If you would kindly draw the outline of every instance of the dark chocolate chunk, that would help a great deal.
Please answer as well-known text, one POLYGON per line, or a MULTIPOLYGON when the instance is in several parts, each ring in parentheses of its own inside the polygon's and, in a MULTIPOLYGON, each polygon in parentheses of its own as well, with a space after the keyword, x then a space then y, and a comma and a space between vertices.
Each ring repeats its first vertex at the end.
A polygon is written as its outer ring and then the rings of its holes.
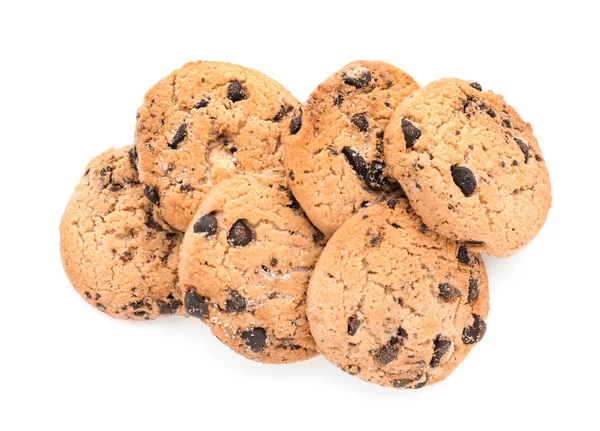
POLYGON ((334 103, 333 101, 334 106, 338 106, 342 104, 344 100, 344 97, 340 95, 336 95, 338 96, 334 99, 334 103))
POLYGON ((472 325, 464 327, 462 337, 463 343, 468 344, 473 344, 478 342, 482 339, 485 334, 486 330, 486 322, 477 315, 473 314, 474 321, 472 325))
POLYGON ((473 88, 479 91, 482 91, 482 87, 479 83, 475 82, 470 82, 469 85, 473 88))
POLYGON ((243 88, 241 84, 238 80, 234 80, 229 83, 227 90, 227 98, 233 102, 237 102, 246 99, 247 97, 243 88))
POLYGON ((457 258, 460 263, 465 264, 469 264, 470 262, 470 258, 469 256, 467 247, 463 246, 460 246, 457 253, 457 258))
POLYGON ((134 146, 128 151, 130 163, 133 169, 137 171, 138 155, 137 148, 134 146))
POLYGON ((291 119, 289 126, 289 128, 290 134, 294 135, 298 133, 300 130, 302 126, 302 120, 303 120, 302 116, 298 116, 291 119))
POLYGON ((524 155, 525 163, 527 163, 529 156, 529 146, 523 139, 516 137, 513 139, 516 141, 524 155))
POLYGON ((345 72, 343 76, 344 83, 355 87, 359 89, 364 87, 369 84, 372 78, 371 71, 366 70, 358 75, 353 71, 345 72))
POLYGON ((463 194, 467 197, 471 196, 474 192, 477 186, 477 182, 475 176, 471 170, 468 167, 455 165, 451 167, 451 174, 455 184, 457 185, 463 194))
POLYGON ((178 148, 179 144, 186 138, 187 134, 187 125, 186 123, 182 123, 177 130, 171 141, 168 145, 169 149, 174 149, 178 148))
POLYGON ((345 147, 341 150, 346 159, 355 172, 358 177, 364 181, 367 170, 367 166, 365 161, 361 154, 354 150, 349 147, 345 147))
POLYGON ((408 149, 412 147, 417 139, 421 136, 421 130, 414 125, 411 121, 405 118, 402 118, 401 123, 403 133, 406 144, 406 148, 408 149))
POLYGON ((355 125, 361 132, 365 132, 368 130, 369 124, 365 114, 363 113, 353 115, 350 119, 351 123, 355 125))
POLYGON ((253 233, 251 229, 243 219, 238 219, 233 225, 229 231, 227 238, 228 243, 233 246, 238 247, 243 247, 251 243, 254 239, 253 233))
POLYGON ((193 228, 194 233, 200 234, 201 233, 205 233, 207 238, 215 234, 216 234, 218 226, 218 222, 216 217, 212 214, 208 214, 201 217, 194 223, 193 228))
POLYGON ((244 297, 239 294, 236 290, 230 289, 228 290, 229 298, 225 300, 225 310, 229 313, 234 313, 244 311, 246 307, 246 302, 244 297))
POLYGON ((194 107, 194 109, 198 109, 206 107, 210 101, 210 98, 206 99, 201 99, 194 107))
POLYGON ((470 277, 469 284, 468 299, 468 303, 471 304, 477 299, 479 292, 479 284, 477 279, 471 278, 470 277))
POLYGON ((396 337, 392 337, 389 343, 381 347, 375 354, 375 359, 383 365, 389 364, 391 362, 397 359, 399 350, 399 341, 396 337))
POLYGON ((429 230, 428 226, 423 223, 421 223, 418 229, 421 233, 425 233, 429 230))
POLYGON ((401 327, 399 327, 397 331, 397 336, 401 338, 407 338, 408 336, 407 332, 401 327))
POLYGON ((159 204, 159 198, 158 191, 154 188, 150 187, 149 185, 145 185, 144 192, 144 194, 146 197, 152 204, 157 205, 159 204))
POLYGON ((364 179, 367 186, 372 190, 377 191, 382 189, 387 183, 387 178, 383 175, 384 163, 377 160, 373 160, 368 168, 365 173, 365 177, 364 179))
POLYGON ((265 348, 266 344, 266 333, 265 329, 258 327, 252 327, 242 332, 241 337, 245 342, 248 347, 255 353, 259 353, 265 348))
POLYGON ((188 290, 185 295, 184 300, 184 306, 185 310, 190 316, 198 318, 205 318, 209 316, 208 309, 208 303, 206 298, 200 296, 197 292, 192 290, 188 290))
POLYGON ((285 105, 281 105, 280 108, 280 109, 275 115, 272 120, 275 122, 276 122, 280 121, 291 108, 285 105))
MULTIPOLYGON (((425 380, 422 381, 417 383, 413 386, 412 385, 411 389, 419 389, 423 387, 427 384, 428 380, 428 375, 425 375, 425 380)), ((420 379, 423 377, 421 376, 418 378, 420 379)))
POLYGON ((143 307, 145 305, 143 301, 144 300, 139 300, 141 301, 137 301, 133 302, 130 304, 133 309, 136 310, 143 307))
POLYGON ((448 283, 442 283, 438 285, 439 296, 444 300, 449 301, 458 298, 462 296, 462 292, 448 283))
POLYGON ((167 315, 176 313, 176 312, 182 304, 181 301, 174 299, 170 299, 172 300, 168 302, 160 300, 156 303, 158 303, 159 310, 159 314, 163 315, 167 315))
POLYGON ((348 320, 348 331, 347 329, 348 334, 352 336, 355 335, 357 331, 361 325, 362 322, 355 316, 351 316, 348 320))
POLYGON ((433 368, 437 367, 440 363, 441 360, 445 354, 449 349, 452 343, 450 340, 446 339, 439 335, 438 335, 434 341, 434 352, 429 365, 433 368))

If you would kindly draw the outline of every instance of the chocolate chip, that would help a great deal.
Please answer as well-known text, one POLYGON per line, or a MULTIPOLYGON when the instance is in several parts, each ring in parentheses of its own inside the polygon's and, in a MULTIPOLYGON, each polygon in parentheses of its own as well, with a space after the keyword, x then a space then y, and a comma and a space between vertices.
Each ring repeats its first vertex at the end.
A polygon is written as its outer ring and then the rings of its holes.
POLYGON ((290 134, 294 135, 298 133, 300 130, 302 126, 302 116, 298 116, 291 119, 289 127, 290 134))
POLYGON ((160 300, 156 303, 158 303, 159 310, 159 314, 164 315, 174 314, 181 306, 181 301, 173 299, 169 302, 168 302, 160 300))
POLYGON ((238 80, 234 80, 229 83, 227 90, 227 98, 233 102, 237 102, 246 99, 247 97, 241 84, 238 80))
POLYGON ((482 91, 482 87, 479 83, 475 82, 470 82, 469 85, 473 88, 479 91, 482 91))
POLYGON ((184 123, 180 125, 168 146, 170 149, 174 149, 178 148, 179 144, 186 138, 187 134, 187 125, 188 124, 184 123))
POLYGON ((465 264, 469 264, 470 262, 470 258, 468 253, 468 249, 464 246, 460 246, 457 253, 457 258, 460 263, 465 264))
POLYGON ((205 233, 207 238, 215 234, 216 234, 218 226, 218 222, 216 217, 212 214, 208 214, 201 217, 194 223, 193 228, 194 233, 198 234, 205 233))
POLYGON ((519 163, 515 158, 512 162, 512 166, 518 166, 519 164, 519 163))
POLYGON ((496 117, 496 113, 492 108, 488 108, 486 111, 486 112, 491 118, 495 118, 496 117))
POLYGON ((258 327, 252 327, 242 332, 241 336, 247 345, 254 353, 258 353, 264 349, 266 345, 266 333, 265 329, 258 327))
POLYGON ((285 105, 281 105, 279 110, 272 119, 272 121, 277 122, 281 120, 284 116, 291 108, 285 105))
POLYGON ((87 291, 86 290, 85 295, 87 299, 91 299, 91 294, 87 291))
POLYGON ((338 96, 334 99, 334 103, 333 101, 334 106, 338 106, 342 104, 344 100, 344 97, 340 95, 336 95, 338 96))
POLYGON ((246 307, 246 303, 245 298, 236 291, 232 289, 227 290, 229 294, 229 298, 225 300, 225 310, 229 313, 234 313, 244 311, 246 307))
POLYGON ((159 197, 158 193, 156 189, 149 186, 150 185, 145 185, 144 192, 144 194, 146 197, 152 204, 157 205, 159 204, 159 197))
POLYGON ((143 307, 145 305, 143 301, 141 300, 133 302, 130 304, 133 309, 136 310, 143 307))
POLYGON ((371 72, 365 69, 356 69, 358 70, 353 70, 345 72, 343 76, 344 83, 355 87, 359 89, 364 87, 369 84, 372 78, 371 72))
POLYGON ((468 303, 471 304, 477 299, 479 292, 479 287, 478 280, 473 278, 470 278, 469 282, 468 303))
POLYGON ((387 178, 383 175, 384 163, 377 160, 373 160, 370 165, 366 171, 364 180, 366 184, 371 190, 378 191, 382 189, 387 183, 387 178))
POLYGON ((397 331, 397 336, 401 338, 407 338, 408 336, 407 332, 401 327, 399 327, 397 331))
POLYGON ((243 219, 238 219, 233 225, 229 231, 227 238, 228 243, 233 246, 238 247, 243 247, 247 245, 253 241, 254 237, 251 229, 243 219))
POLYGON ((391 199, 387 201, 388 206, 392 209, 396 209, 395 208, 397 204, 397 200, 393 199, 391 199))
POLYGON ((347 331, 349 335, 354 336, 361 325, 362 322, 355 316, 351 316, 348 320, 348 327, 347 331))
POLYGON ((136 147, 134 146, 128 151, 130 163, 133 169, 136 170, 137 170, 138 157, 138 153, 136 147))
POLYGON ((184 300, 184 306, 185 310, 190 316, 198 318, 205 318, 209 316, 208 309, 208 303, 206 298, 200 296, 197 292, 192 290, 188 290, 185 295, 184 300))
POLYGON ((417 139, 421 136, 421 130, 415 126, 412 122, 405 118, 402 118, 401 125, 404 137, 406 144, 406 148, 408 149, 412 147, 417 139))
POLYGON ((529 147, 527 143, 523 139, 516 137, 513 139, 516 141, 524 155, 525 161, 525 163, 527 163, 529 156, 529 147))
POLYGON ((370 240, 370 246, 373 247, 374 247, 380 244, 381 240, 381 235, 378 231, 370 240))
POLYGON ((462 292, 448 283, 440 283, 438 286, 439 295, 443 300, 449 301, 458 298, 462 296, 462 292))
POLYGON ((478 342, 482 339, 485 334, 486 330, 486 322, 477 315, 473 314, 474 321, 472 325, 464 327, 462 337, 463 343, 468 344, 473 344, 478 342))
POLYGON ((475 176, 471 170, 468 167, 455 165, 451 167, 451 174, 455 184, 456 184, 464 195, 464 196, 468 197, 472 195, 476 189, 477 183, 475 176))
POLYGON ((508 119, 503 119, 503 123, 505 127, 511 128, 512 126, 512 124, 510 120, 508 119))
POLYGON ((351 123, 355 125, 361 132, 365 132, 368 130, 369 124, 365 114, 363 113, 353 115, 350 119, 351 123))
POLYGON ((429 365, 433 368, 437 367, 440 363, 441 360, 445 354, 449 349, 452 343, 451 341, 442 337, 439 334, 434 341, 434 352, 431 360, 429 365))
POLYGON ((274 267, 278 264, 278 259, 274 258, 272 258, 270 262, 270 264, 273 268, 274 267))
POLYGON ((361 154, 356 151, 348 147, 343 147, 342 152, 346 159, 355 172, 359 179, 364 180, 367 170, 367 166, 365 161, 361 154))
POLYGON ((425 233, 429 230, 428 226, 423 223, 422 222, 418 228, 418 229, 421 233, 425 233))
POLYGON ((210 101, 210 98, 206 99, 201 99, 194 107, 194 109, 198 109, 206 107, 210 101))
POLYGON ((148 313, 145 311, 137 311, 133 313, 134 315, 138 317, 142 317, 146 315, 148 313))
POLYGON ((398 344, 399 344, 397 337, 392 337, 389 343, 381 347, 375 355, 376 360, 383 365, 389 364, 391 362, 397 359, 399 350, 398 344))

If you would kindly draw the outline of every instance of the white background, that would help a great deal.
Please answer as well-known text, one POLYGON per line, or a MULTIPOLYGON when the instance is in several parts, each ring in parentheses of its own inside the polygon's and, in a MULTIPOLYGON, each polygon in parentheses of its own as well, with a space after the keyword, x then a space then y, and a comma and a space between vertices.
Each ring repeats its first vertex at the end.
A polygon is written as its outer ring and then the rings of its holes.
POLYGON ((339 2, 278 1, 269 5, 256 2, 196 1, 185 4, 169 0, 158 6, 103 2, 2 2, 0 8, 0 208, 0 429, 5 430, 46 429, 72 430, 271 429, 391 430, 398 429, 549 429, 598 429, 598 309, 600 288, 597 208, 600 192, 599 29, 592 2, 489 2, 426 4, 422 2, 377 1, 339 2), (114 320, 91 308, 73 291, 60 266, 58 226, 61 214, 88 160, 108 148, 132 143, 136 110, 146 90, 170 71, 196 59, 231 61, 260 70, 278 80, 302 101, 318 83, 350 61, 358 59, 386 60, 408 71, 421 85, 441 77, 472 79, 501 94, 534 126, 551 174, 554 202, 546 225, 530 247, 510 259, 486 258, 491 285, 491 309, 486 337, 447 381, 418 391, 401 391, 371 385, 348 375, 321 358, 286 366, 263 365, 245 360, 225 348, 195 319, 174 318, 145 323, 114 320))

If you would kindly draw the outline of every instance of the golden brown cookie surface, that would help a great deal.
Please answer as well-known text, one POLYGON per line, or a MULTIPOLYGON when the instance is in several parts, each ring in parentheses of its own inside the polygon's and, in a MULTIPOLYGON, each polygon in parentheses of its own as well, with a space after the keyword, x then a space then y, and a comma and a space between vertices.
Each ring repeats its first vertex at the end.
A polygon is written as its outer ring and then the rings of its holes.
POLYGON ((135 137, 141 181, 149 186, 147 196, 158 208, 165 221, 175 228, 184 232, 198 205, 213 185, 234 175, 278 167, 282 165, 281 133, 292 110, 298 107, 296 99, 276 81, 254 70, 233 64, 216 62, 193 62, 185 65, 160 81, 148 91, 138 112, 135 137))
POLYGON ((345 371, 367 381, 386 386, 406 388, 417 388, 440 381, 449 375, 483 336, 486 328, 485 320, 489 307, 487 275, 481 256, 428 230, 403 201, 391 201, 370 206, 360 211, 341 226, 327 244, 315 268, 308 290, 307 312, 311 330, 319 351, 329 360, 345 371))
POLYGON ((397 181, 389 179, 383 156, 383 142, 384 130, 391 115, 401 101, 419 87, 416 82, 405 72, 387 63, 375 61, 357 61, 347 65, 320 84, 312 93, 307 101, 291 120, 284 139, 285 147, 284 161, 291 189, 313 223, 328 237, 349 217, 366 203, 401 194, 397 181))
POLYGON ((259 176, 249 175, 238 176, 222 182, 213 188, 201 204, 185 235, 182 246, 179 272, 183 288, 185 309, 192 316, 203 319, 220 340, 241 355, 260 362, 273 363, 293 362, 310 358, 317 355, 306 317, 306 290, 313 267, 322 249, 322 235, 312 226, 287 188, 283 170, 276 170, 259 176))
POLYGON ((385 133, 385 153, 387 162, 395 178, 400 181, 416 212, 431 229, 447 237, 470 244, 493 256, 507 256, 516 252, 532 240, 545 222, 551 203, 551 192, 549 175, 538 144, 531 128, 502 97, 491 92, 483 92, 480 85, 455 79, 441 79, 422 88, 402 102, 390 121, 385 133))
POLYGON ((111 149, 94 158, 88 165, 67 206, 60 225, 60 250, 65 272, 78 293, 91 304, 107 314, 117 318, 143 320, 174 314, 183 314, 181 295, 177 282, 177 268, 180 243, 183 235, 170 229, 161 219, 144 195, 144 187, 139 181, 135 167, 133 146, 117 149, 111 149))

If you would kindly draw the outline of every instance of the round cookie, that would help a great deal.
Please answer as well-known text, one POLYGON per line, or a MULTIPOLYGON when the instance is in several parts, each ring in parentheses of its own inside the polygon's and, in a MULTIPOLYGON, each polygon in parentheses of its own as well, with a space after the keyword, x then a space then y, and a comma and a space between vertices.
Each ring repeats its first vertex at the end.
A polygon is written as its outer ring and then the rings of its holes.
POLYGON ((86 301, 110 316, 123 319, 146 320, 174 314, 184 314, 182 304, 177 272, 179 249, 183 234, 171 230, 159 217, 144 195, 144 186, 139 182, 133 159, 135 154, 132 146, 106 151, 92 160, 88 165, 67 206, 60 225, 60 251, 65 272, 76 290, 86 301))
POLYGON ((523 121, 511 106, 507 105, 502 96, 483 91, 478 83, 469 83, 456 79, 442 79, 425 86, 403 101, 394 114, 385 132, 385 156, 393 175, 400 181, 414 209, 430 228, 440 234, 471 245, 491 255, 501 257, 513 254, 530 242, 540 230, 546 219, 551 203, 551 190, 548 172, 530 124, 523 121))
POLYGON ((185 231, 196 209, 213 185, 235 174, 258 172, 282 165, 281 132, 285 129, 292 110, 298 107, 298 101, 277 82, 257 71, 233 64, 216 62, 192 62, 175 71, 160 81, 145 94, 143 105, 138 109, 135 136, 136 149, 139 155, 138 166, 141 180, 146 186, 146 197, 158 207, 165 221, 178 230, 185 231))
POLYGON ((286 185, 285 176, 282 170, 275 170, 258 176, 250 175, 237 176, 214 187, 201 204, 184 237, 179 270, 186 311, 192 316, 200 318, 211 327, 212 332, 224 343, 238 353, 250 359, 266 363, 287 363, 307 359, 317 354, 306 317, 306 291, 313 267, 322 249, 323 235, 311 225, 286 185))
POLYGON ((320 352, 329 360, 348 373, 377 384, 400 388, 417 388, 440 381, 449 375, 484 335, 489 304, 487 275, 481 256, 428 230, 404 201, 391 200, 387 203, 375 204, 360 211, 342 225, 327 244, 316 266, 308 288, 307 311, 311 331, 320 352))
POLYGON ((405 72, 387 63, 375 61, 357 61, 347 65, 324 81, 313 91, 308 100, 290 121, 289 128, 284 137, 284 161, 291 189, 311 220, 328 238, 350 216, 367 203, 403 194, 397 181, 389 179, 383 156, 383 144, 384 130, 394 110, 402 100, 418 88, 417 83, 405 72))

